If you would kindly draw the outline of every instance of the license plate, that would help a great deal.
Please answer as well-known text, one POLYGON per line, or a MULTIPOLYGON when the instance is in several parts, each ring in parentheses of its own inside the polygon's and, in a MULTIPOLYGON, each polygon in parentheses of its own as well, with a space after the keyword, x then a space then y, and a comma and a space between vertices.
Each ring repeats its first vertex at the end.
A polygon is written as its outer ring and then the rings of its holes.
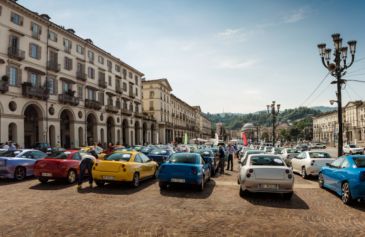
POLYGON ((278 185, 276 184, 261 184, 260 187, 266 189, 277 189, 278 187, 278 185))
POLYGON ((172 177, 171 182, 180 183, 185 183, 185 179, 179 179, 173 178, 172 177))
POLYGON ((105 180, 113 180, 116 178, 113 176, 103 176, 101 177, 105 180))
POLYGON ((52 177, 52 173, 42 173, 42 176, 45 177, 52 177))

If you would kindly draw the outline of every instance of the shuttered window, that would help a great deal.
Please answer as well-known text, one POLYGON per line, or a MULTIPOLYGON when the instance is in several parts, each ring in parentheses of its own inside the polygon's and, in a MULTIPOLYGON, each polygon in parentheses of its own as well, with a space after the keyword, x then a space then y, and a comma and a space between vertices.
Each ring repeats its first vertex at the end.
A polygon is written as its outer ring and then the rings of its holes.
POLYGON ((10 19, 12 23, 13 21, 13 23, 18 25, 21 26, 23 25, 23 17, 16 13, 12 12, 11 14, 11 18, 10 19))
POLYGON ((31 34, 33 38, 38 39, 40 38, 41 32, 41 26, 33 22, 31 24, 31 34))
POLYGON ((38 60, 41 59, 41 47, 33 43, 30 43, 29 46, 29 55, 31 58, 38 59, 38 60))
POLYGON ((67 57, 65 57, 64 64, 64 69, 68 70, 72 70, 72 59, 67 57))
POLYGON ((99 102, 102 104, 100 105, 104 105, 104 92, 99 92, 99 102))

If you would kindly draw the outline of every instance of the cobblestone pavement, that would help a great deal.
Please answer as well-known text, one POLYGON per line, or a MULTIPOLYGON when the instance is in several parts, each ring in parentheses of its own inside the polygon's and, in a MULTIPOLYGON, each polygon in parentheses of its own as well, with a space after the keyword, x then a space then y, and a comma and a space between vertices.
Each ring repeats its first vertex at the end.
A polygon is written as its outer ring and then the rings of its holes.
POLYGON ((51 182, 43 186, 35 179, 18 182, 0 180, 0 193, 1 199, 0 218, 0 236, 27 236, 31 237, 54 236, 234 236, 365 236, 365 204, 360 203, 350 207, 342 204, 340 198, 328 191, 319 189, 315 179, 309 180, 304 180, 299 176, 295 175, 295 194, 291 201, 285 201, 280 196, 272 195, 250 195, 244 198, 239 197, 237 181, 237 171, 230 171, 223 175, 212 179, 202 193, 185 187, 175 187, 161 192, 155 180, 145 181, 137 190, 126 185, 107 185, 103 188, 95 187, 91 189, 86 187, 79 193, 74 185, 67 185, 61 182, 51 182))

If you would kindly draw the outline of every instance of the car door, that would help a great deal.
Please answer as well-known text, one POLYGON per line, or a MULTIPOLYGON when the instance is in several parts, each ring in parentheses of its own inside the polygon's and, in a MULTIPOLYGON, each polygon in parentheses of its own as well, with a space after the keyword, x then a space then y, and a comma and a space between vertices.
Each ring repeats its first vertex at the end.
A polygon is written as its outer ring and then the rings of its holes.
POLYGON ((347 158, 345 156, 343 159, 343 162, 340 164, 338 169, 334 171, 333 176, 333 186, 336 192, 341 193, 342 183, 342 181, 347 179, 349 175, 350 164, 347 158))
POLYGON ((142 179, 148 176, 148 169, 145 162, 144 164, 143 161, 141 157, 140 158, 140 154, 136 154, 134 160, 134 161, 136 164, 138 168, 137 168, 139 171, 140 178, 142 179))
POLYGON ((156 166, 154 162, 145 155, 142 153, 139 154, 139 155, 141 158, 143 162, 143 169, 145 170, 146 174, 146 176, 153 176, 155 172, 155 166, 156 166))
POLYGON ((205 162, 201 156, 200 159, 200 163, 202 166, 202 170, 204 174, 206 180, 209 176, 210 178, 210 167, 209 163, 205 162))
POLYGON ((340 168, 340 166, 345 158, 341 157, 331 163, 327 169, 325 169, 325 171, 323 174, 324 179, 326 184, 332 189, 335 190, 336 188, 335 184, 336 182, 336 174, 340 168))
POLYGON ((305 157, 305 152, 301 152, 298 156, 291 159, 291 164, 294 171, 299 172, 300 172, 301 169, 299 168, 301 163, 301 159, 302 161, 305 157))
POLYGON ((45 158, 47 155, 46 153, 36 150, 32 151, 30 151, 32 159, 31 157, 31 159, 30 164, 27 169, 29 169, 29 175, 33 175, 34 163, 38 160, 45 158))
POLYGON ((80 165, 82 158, 79 152, 75 152, 70 160, 68 160, 69 165, 68 163, 68 169, 73 168, 77 170, 77 174, 79 174, 80 170, 80 165))

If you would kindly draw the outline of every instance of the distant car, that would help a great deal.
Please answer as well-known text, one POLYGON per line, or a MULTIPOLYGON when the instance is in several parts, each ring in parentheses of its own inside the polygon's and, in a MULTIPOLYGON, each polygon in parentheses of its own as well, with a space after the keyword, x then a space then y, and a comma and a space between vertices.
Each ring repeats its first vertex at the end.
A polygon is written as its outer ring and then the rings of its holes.
POLYGON ((291 166, 291 159, 297 156, 300 152, 297 150, 293 148, 284 148, 281 153, 281 156, 288 166, 291 166))
POLYGON ((262 154, 253 154, 246 157, 242 163, 238 179, 240 186, 240 196, 244 196, 248 192, 260 192, 277 193, 281 193, 285 199, 291 199, 293 192, 294 179, 292 171, 285 163, 280 156, 276 155, 262 154))
POLYGON ((42 151, 31 149, 23 149, 21 150, 17 150, 11 151, 7 150, 0 152, 0 178, 5 178, 14 179, 19 181, 24 179, 28 176, 33 176, 34 163, 39 160, 44 158, 48 155, 42 151))
POLYGON ((280 155, 282 151, 284 148, 280 147, 275 147, 271 150, 270 154, 275 155, 280 155))
POLYGON ((326 145, 321 143, 313 143, 315 144, 311 144, 310 147, 312 149, 326 149, 326 145))
POLYGON ((157 148, 150 151, 147 155, 150 159, 156 162, 160 165, 160 164, 165 162, 169 159, 170 155, 174 153, 174 151, 165 149, 161 149, 157 148))
POLYGON ((296 148, 298 150, 302 152, 302 151, 306 151, 310 150, 310 147, 306 144, 300 144, 302 145, 297 145, 296 148))
POLYGON ((243 162, 246 158, 247 159, 248 156, 254 154, 264 154, 264 151, 260 150, 247 150, 244 154, 240 159, 238 162, 240 165, 241 167, 243 162))
POLYGON ((67 182, 71 184, 75 182, 79 174, 79 169, 80 163, 82 159, 81 153, 77 150, 67 150, 63 152, 55 152, 51 155, 43 159, 36 162, 34 166, 34 174, 38 179, 41 183, 46 183, 50 180, 57 180, 62 179, 67 180, 67 182))
POLYGON ((335 159, 331 157, 329 153, 320 151, 304 151, 306 152, 302 152, 297 156, 291 159, 291 165, 293 169, 293 171, 300 174, 303 178, 307 178, 309 176, 307 175, 316 176, 318 175, 321 168, 327 164, 325 163, 330 163, 334 161, 335 159))
POLYGON ((342 202, 345 204, 351 204, 353 200, 360 199, 365 200, 365 156, 361 155, 349 155, 347 156, 343 156, 334 161, 326 166, 322 167, 319 174, 319 186, 322 188, 326 188, 330 189, 334 191, 341 196, 342 202))
POLYGON ((343 147, 343 152, 346 154, 364 154, 364 149, 356 146, 355 144, 348 144, 343 147))
POLYGON ((52 150, 52 147, 47 143, 37 142, 39 143, 35 143, 31 148, 41 151, 45 153, 48 151, 52 150))
POLYGON ((205 162, 210 164, 211 174, 211 176, 214 176, 217 169, 218 168, 219 160, 218 156, 215 155, 212 150, 208 149, 204 149, 200 150, 197 150, 196 153, 199 153, 205 162))
POLYGON ((196 186, 200 191, 204 191, 205 183, 210 180, 210 165, 204 161, 202 157, 197 153, 188 153, 175 153, 169 158, 168 162, 162 164, 159 169, 157 176, 159 183, 160 189, 165 189, 170 184, 176 183, 189 184, 196 186))
POLYGON ((272 152, 271 151, 274 149, 272 146, 265 146, 263 151, 265 151, 263 152, 268 154, 272 152))

